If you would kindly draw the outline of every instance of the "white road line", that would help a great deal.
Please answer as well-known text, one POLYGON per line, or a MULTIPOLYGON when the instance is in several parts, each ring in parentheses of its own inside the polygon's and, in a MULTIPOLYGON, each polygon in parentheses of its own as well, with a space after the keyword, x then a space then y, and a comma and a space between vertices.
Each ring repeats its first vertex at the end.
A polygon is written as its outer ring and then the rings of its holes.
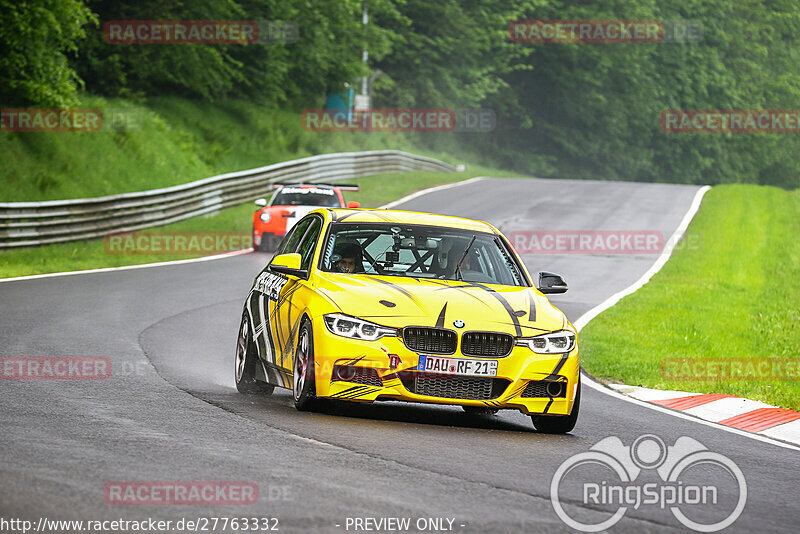
POLYGON ((775 427, 761 431, 760 434, 788 441, 800 442, 800 420, 796 420, 791 422, 785 423, 775 427))
POLYGON ((475 177, 473 178, 457 182, 440 185, 421 190, 379 207, 378 209, 390 209, 400 204, 430 193, 462 186, 485 179, 485 177, 475 177))
POLYGON ((700 395, 697 393, 688 393, 683 391, 663 390, 659 390, 635 386, 631 386, 620 384, 608 384, 609 387, 617 391, 641 400, 648 401, 665 400, 690 396, 695 395, 700 395))
POLYGON ((594 307, 585 313, 573 323, 578 330, 582 329, 588 322, 602 312, 614 305, 622 298, 635 292, 650 280, 666 263, 671 255, 676 245, 688 227, 689 224, 699 209, 704 195, 710 190, 710 186, 703 186, 697 192, 688 210, 677 228, 670 238, 665 242, 671 245, 662 253, 653 265, 634 283, 621 291, 614 294, 598 305, 594 307))
POLYGON ((160 262, 145 264, 132 265, 65 272, 41 274, 7 278, 0 278, 0 283, 46 278, 77 275, 90 273, 107 272, 165 266, 210 261, 235 256, 252 253, 252 249, 249 248, 216 255, 199 257, 190 259, 160 262))
POLYGON ((688 415, 682 412, 666 408, 619 393, 605 386, 583 372, 581 375, 582 384, 613 397, 630 403, 702 425, 753 439, 759 441, 772 444, 784 448, 800 451, 800 447, 770 438, 765 435, 753 433, 730 427, 688 415))

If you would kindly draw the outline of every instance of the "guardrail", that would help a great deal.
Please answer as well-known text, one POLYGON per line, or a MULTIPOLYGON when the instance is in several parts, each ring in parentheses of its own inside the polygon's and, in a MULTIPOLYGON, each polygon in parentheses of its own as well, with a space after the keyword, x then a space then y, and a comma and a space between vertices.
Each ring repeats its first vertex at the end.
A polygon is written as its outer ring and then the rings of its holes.
POLYGON ((85 199, 33 202, 0 203, 0 249, 4 249, 96 238, 115 232, 124 232, 163 225, 200 215, 212 213, 224 208, 271 195, 273 182, 333 181, 375 174, 416 170, 446 172, 458 171, 456 167, 441 161, 396 150, 383 150, 319 155, 239 172, 223 174, 176 186, 152 190, 85 199))

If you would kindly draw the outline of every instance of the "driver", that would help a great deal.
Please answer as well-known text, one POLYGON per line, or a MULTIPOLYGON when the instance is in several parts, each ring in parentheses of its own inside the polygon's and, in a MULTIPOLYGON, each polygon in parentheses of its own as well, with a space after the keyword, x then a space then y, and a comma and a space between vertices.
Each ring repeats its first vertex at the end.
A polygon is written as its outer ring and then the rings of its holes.
MULTIPOLYGON (((473 249, 468 252, 461 263, 460 268, 462 277, 467 271, 476 272, 480 272, 479 262, 476 250, 473 249)), ((456 270, 458 258, 455 258, 453 266, 453 276, 454 278, 458 276, 456 270)))
POLYGON ((348 273, 356 273, 363 272, 363 268, 362 251, 359 245, 352 243, 343 243, 336 246, 333 254, 339 256, 339 260, 336 263, 335 267, 339 272, 348 273))

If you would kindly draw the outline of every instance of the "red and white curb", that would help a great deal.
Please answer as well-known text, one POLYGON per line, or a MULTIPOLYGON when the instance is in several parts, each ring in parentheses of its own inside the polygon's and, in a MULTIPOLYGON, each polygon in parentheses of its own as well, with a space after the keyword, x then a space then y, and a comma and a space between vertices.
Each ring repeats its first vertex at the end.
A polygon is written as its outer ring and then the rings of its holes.
POLYGON ((725 394, 703 394, 678 391, 658 390, 626 385, 606 384, 609 388, 642 401, 668 408, 705 420, 748 432, 755 433, 797 444, 800 444, 800 412, 779 408, 760 402, 725 394))

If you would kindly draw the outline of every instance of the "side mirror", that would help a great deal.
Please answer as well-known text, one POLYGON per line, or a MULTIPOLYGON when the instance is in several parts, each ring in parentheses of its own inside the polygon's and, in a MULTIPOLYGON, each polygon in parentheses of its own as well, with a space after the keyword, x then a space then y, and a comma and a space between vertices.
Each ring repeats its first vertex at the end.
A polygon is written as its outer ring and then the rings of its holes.
POLYGON ((539 273, 539 280, 537 288, 542 294, 556 294, 565 293, 568 289, 567 283, 565 281, 560 275, 544 271, 539 273))
POLYGON ((255 200, 255 204, 258 206, 263 207, 267 205, 267 201, 265 198, 262 198, 255 200))
POLYGON ((304 278, 308 275, 307 271, 301 270, 301 255, 297 253, 290 253, 286 254, 281 254, 274 257, 269 265, 269 269, 274 272, 304 278))
POLYGON ((356 201, 350 201, 347 203, 347 207, 350 208, 358 208, 360 207, 360 203, 356 201))

